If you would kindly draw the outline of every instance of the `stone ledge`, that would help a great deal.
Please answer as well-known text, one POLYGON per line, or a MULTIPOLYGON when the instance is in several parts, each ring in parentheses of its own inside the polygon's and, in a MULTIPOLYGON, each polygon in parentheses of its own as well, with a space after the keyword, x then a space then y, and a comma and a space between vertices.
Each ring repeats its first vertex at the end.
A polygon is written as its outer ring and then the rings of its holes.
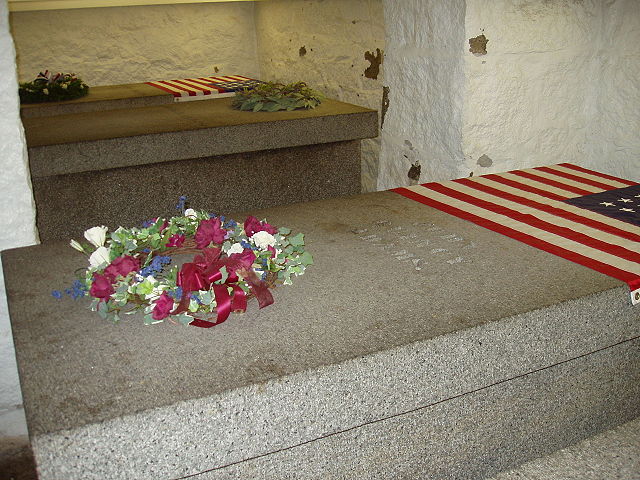
POLYGON ((377 112, 369 109, 327 99, 318 108, 307 111, 279 112, 241 112, 231 108, 231 98, 139 108, 85 113, 52 117, 25 119, 24 123, 28 146, 31 174, 33 178, 177 160, 342 141, 376 137, 378 133, 377 112))

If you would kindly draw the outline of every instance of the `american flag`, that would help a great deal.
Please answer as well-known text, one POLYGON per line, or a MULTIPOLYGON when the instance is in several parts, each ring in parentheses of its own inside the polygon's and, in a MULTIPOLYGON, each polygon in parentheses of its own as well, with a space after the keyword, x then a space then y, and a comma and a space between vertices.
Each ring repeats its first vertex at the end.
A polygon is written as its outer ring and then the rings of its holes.
POLYGON ((456 216, 620 280, 630 285, 632 304, 640 304, 640 184, 565 163, 553 166, 526 169, 436 183, 397 188, 393 191, 424 204, 456 216))
POLYGON ((208 96, 225 97, 234 95, 234 92, 246 88, 251 88, 257 84, 263 82, 248 77, 237 75, 230 75, 226 76, 213 76, 146 82, 146 84, 153 86, 173 95, 175 101, 186 101, 203 99, 204 96, 208 96))

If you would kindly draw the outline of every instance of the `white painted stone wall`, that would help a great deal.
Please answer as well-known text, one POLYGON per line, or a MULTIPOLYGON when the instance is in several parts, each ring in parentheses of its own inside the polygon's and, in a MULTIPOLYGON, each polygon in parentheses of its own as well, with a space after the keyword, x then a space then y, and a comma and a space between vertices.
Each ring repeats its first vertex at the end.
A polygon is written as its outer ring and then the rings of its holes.
POLYGON ((256 49, 256 41, 252 2, 236 2, 76 9, 11 13, 10 20, 18 57, 18 69, 20 81, 30 81, 42 70, 75 72, 90 85, 109 85, 214 74, 216 66, 221 74, 242 74, 256 77, 259 73, 256 49))
POLYGON ((411 163, 418 159, 423 167, 420 182, 434 181, 562 162, 571 162, 633 180, 640 180, 640 11, 639 0, 464 0, 384 0, 387 39, 385 82, 390 88, 390 104, 384 125, 378 187, 383 189, 412 183, 407 174, 411 163), (469 53, 469 39, 484 34, 488 40, 486 56, 469 53))
MULTIPOLYGON (((23 128, 20 122, 14 47, 8 26, 8 12, 6 0, 0 0, 0 172, 0 250, 37 243, 35 223, 35 210, 28 173, 27 158, 23 128)), ((19 385, 7 306, 3 274, 0 269, 0 438, 27 434, 19 385)))
MULTIPOLYGON (((378 110, 382 103, 383 66, 376 79, 366 77, 364 72, 371 64, 365 57, 365 51, 377 55, 377 49, 384 52, 384 21, 382 0, 272 0, 256 4, 256 26, 262 79, 288 83, 301 80, 332 98, 378 110)), ((375 190, 376 186, 379 140, 365 140, 363 144, 363 169, 362 184, 364 192, 375 190)))
POLYGON ((408 173, 413 162, 418 161, 421 167, 420 183, 428 180, 443 180, 455 177, 463 164, 461 118, 464 83, 464 66, 461 46, 464 40, 465 2, 461 0, 384 0, 386 31, 385 85, 389 86, 389 107, 384 120, 378 186, 379 190, 411 184, 408 173))
POLYGON ((591 119, 585 146, 585 166, 604 171, 640 182, 640 0, 616 0, 618 1, 601 2, 600 27, 596 58, 590 75, 597 98, 589 104, 588 114, 591 119))
POLYGON ((467 0, 466 39, 483 34, 488 38, 487 55, 472 55, 465 44, 465 65, 466 79, 463 124, 463 145, 466 166, 457 175, 478 174, 564 162, 570 162, 629 178, 640 179, 640 37, 640 3, 636 0, 591 1, 559 0, 551 2, 516 0, 467 0), (483 162, 484 167, 477 162, 484 154, 483 162))

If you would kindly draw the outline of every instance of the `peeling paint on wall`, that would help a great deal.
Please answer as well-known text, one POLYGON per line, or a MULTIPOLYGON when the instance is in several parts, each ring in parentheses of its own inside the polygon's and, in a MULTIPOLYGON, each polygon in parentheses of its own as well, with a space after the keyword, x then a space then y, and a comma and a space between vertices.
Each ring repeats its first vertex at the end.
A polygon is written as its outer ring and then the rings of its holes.
POLYGON ((389 105, 389 92, 390 90, 388 86, 383 86, 382 104, 381 109, 381 123, 380 128, 382 129, 383 128, 385 116, 387 112, 389 105))
POLYGON ((377 48, 375 55, 367 50, 364 55, 365 60, 370 61, 370 66, 365 69, 364 76, 371 79, 377 79, 379 72, 381 63, 382 65, 384 52, 377 48))
POLYGON ((408 178, 413 181, 418 182, 420 178, 421 170, 421 166, 417 160, 415 163, 413 163, 408 172, 408 178))
POLYGON ((306 55, 307 51, 305 46, 301 46, 299 50, 299 56, 302 57, 306 55))
POLYGON ((490 157, 485 154, 484 154, 478 158, 477 165, 487 168, 493 165, 493 161, 490 157))
POLYGON ((486 47, 489 40, 485 36, 484 34, 480 34, 482 35, 469 39, 469 43, 470 47, 469 51, 477 56, 486 55, 487 53, 486 47))

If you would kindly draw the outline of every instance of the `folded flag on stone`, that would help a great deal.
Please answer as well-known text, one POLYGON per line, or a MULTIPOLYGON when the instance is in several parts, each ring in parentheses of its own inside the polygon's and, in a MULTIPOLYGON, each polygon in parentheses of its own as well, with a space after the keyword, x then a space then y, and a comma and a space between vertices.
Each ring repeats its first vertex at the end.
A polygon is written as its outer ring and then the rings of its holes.
POLYGON ((640 304, 640 184, 566 163, 554 166, 535 168, 434 183, 398 188, 393 191, 424 204, 456 216, 620 280, 630 285, 632 304, 640 304))
POLYGON ((181 101, 198 100, 208 98, 212 98, 207 96, 225 97, 234 95, 236 91, 252 87, 262 82, 258 80, 243 76, 237 75, 229 75, 225 76, 214 76, 146 82, 146 84, 153 86, 173 95, 175 101, 181 101))

